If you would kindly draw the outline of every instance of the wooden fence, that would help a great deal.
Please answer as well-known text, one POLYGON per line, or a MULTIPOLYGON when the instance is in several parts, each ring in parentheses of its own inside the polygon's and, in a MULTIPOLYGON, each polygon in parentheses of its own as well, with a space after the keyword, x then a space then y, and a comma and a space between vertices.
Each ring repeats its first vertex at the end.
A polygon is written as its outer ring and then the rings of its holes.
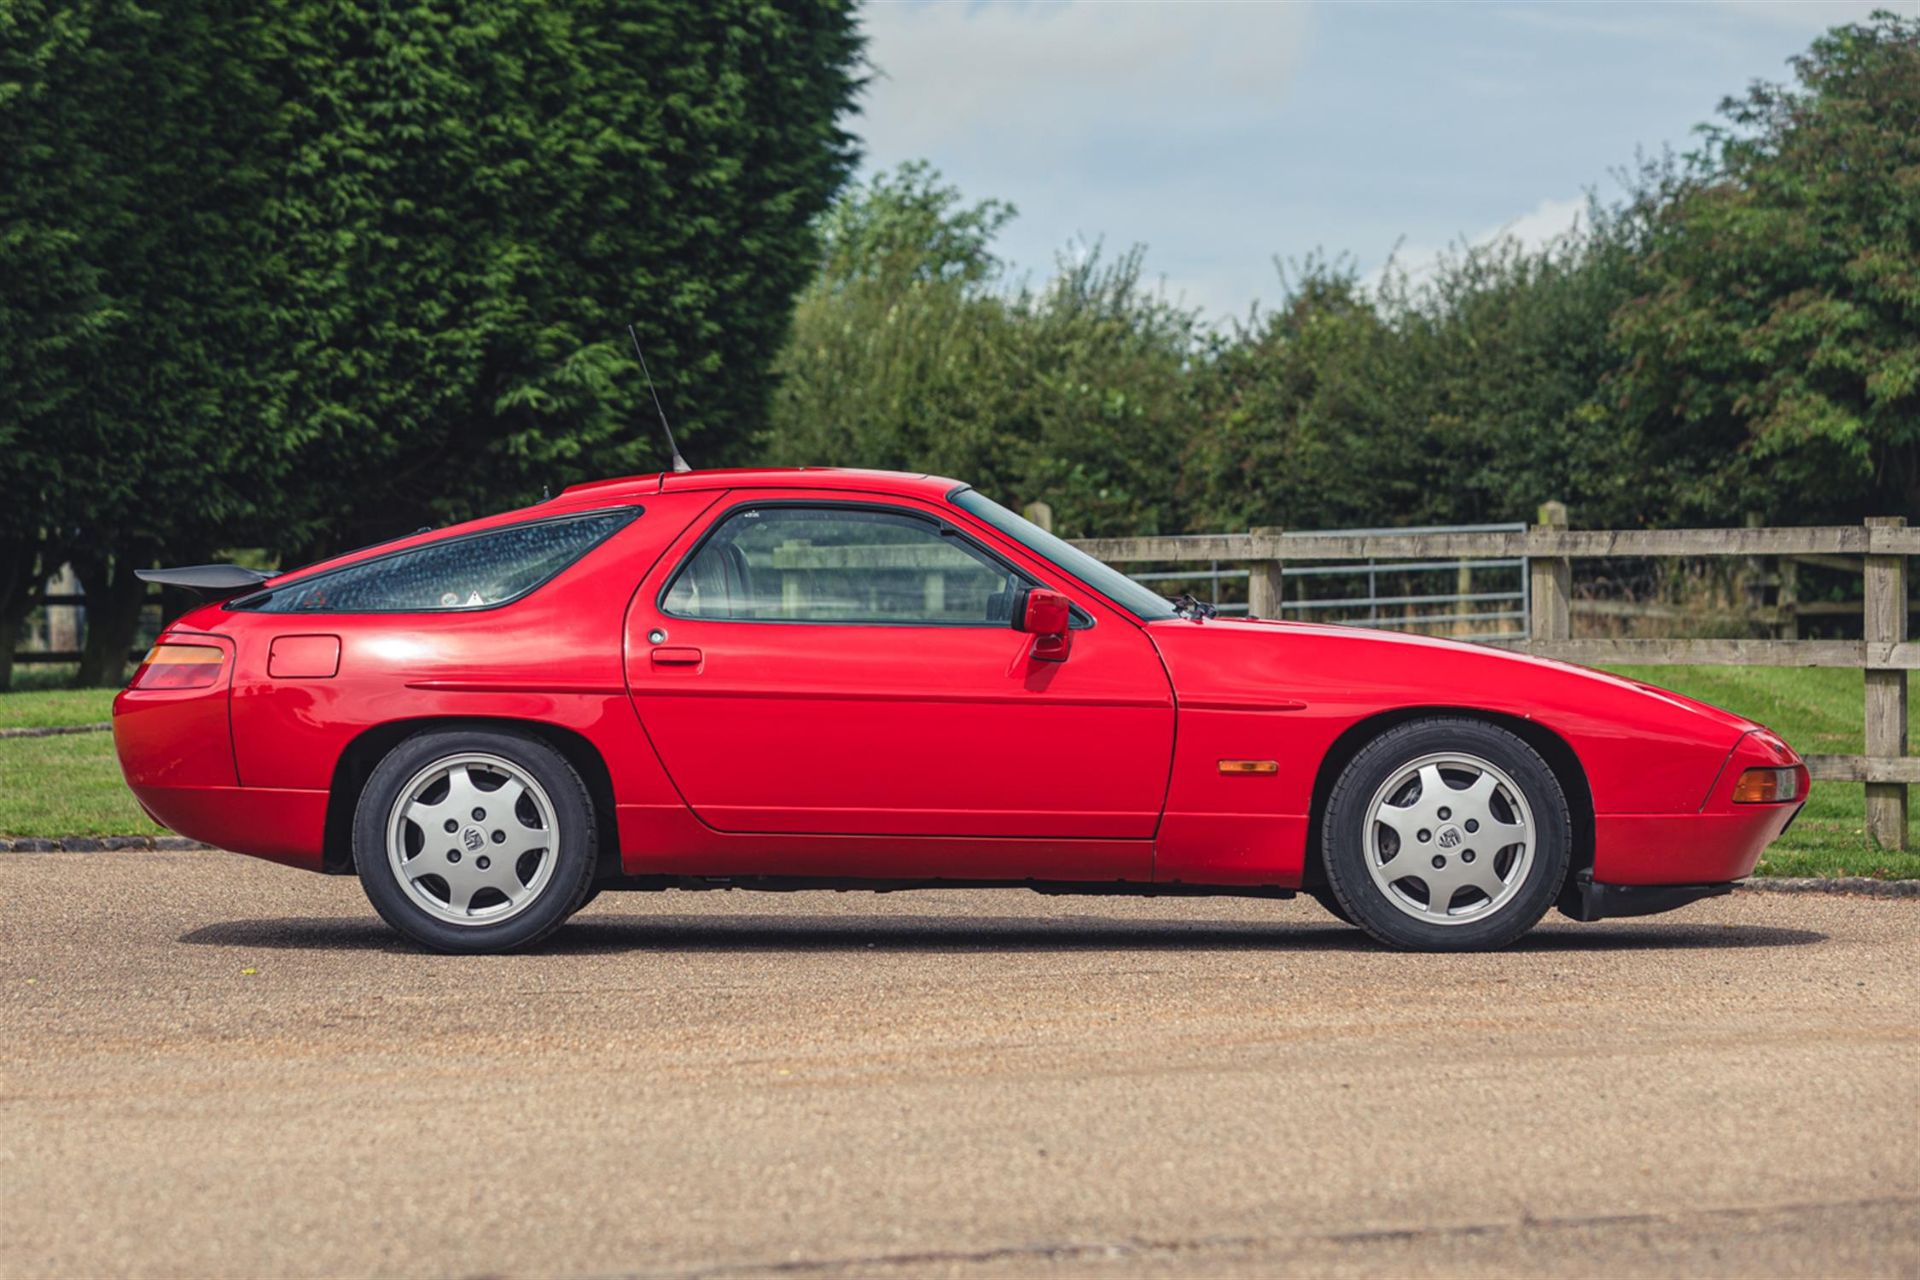
MULTIPOLYGON (((1864 755, 1809 755, 1814 778, 1865 783, 1867 833, 1884 848, 1906 848, 1909 788, 1920 781, 1920 758, 1908 754, 1908 672, 1920 667, 1920 644, 1908 639, 1908 558, 1920 554, 1920 528, 1909 528, 1904 517, 1871 518, 1859 526, 1627 531, 1570 531, 1564 505, 1547 502, 1534 526, 1519 530, 1336 534, 1258 528, 1246 533, 1078 540, 1077 545, 1104 561, 1119 563, 1241 563, 1248 566, 1249 612, 1253 617, 1279 617, 1287 563, 1397 560, 1525 559, 1528 573, 1528 639, 1497 642, 1536 654, 1587 664, 1650 663, 1852 668, 1864 671, 1864 755), (1776 557, 1782 564, 1774 622, 1777 639, 1573 638, 1572 560, 1628 557, 1776 557), (1798 640, 1797 621, 1815 610, 1797 602, 1796 570, 1803 563, 1863 571, 1862 636, 1859 640, 1798 640)), ((19 653, 15 661, 73 660, 73 652, 19 653)), ((1029 517, 1050 528, 1052 515, 1044 502, 1028 507, 1029 517)), ((1618 611, 1646 617, 1649 606, 1634 605, 1618 611)))
POLYGON ((1860 526, 1630 531, 1568 530, 1564 505, 1547 503, 1538 523, 1521 532, 1328 535, 1261 528, 1244 533, 1077 540, 1076 545, 1105 561, 1116 563, 1238 562, 1249 566, 1249 612, 1256 617, 1278 617, 1284 564, 1375 559, 1431 560, 1524 557, 1529 564, 1530 638, 1507 645, 1527 652, 1585 664, 1649 663, 1853 668, 1864 671, 1865 753, 1857 756, 1815 755, 1807 758, 1814 778, 1865 783, 1867 833, 1885 849, 1907 848, 1908 787, 1920 782, 1920 758, 1907 754, 1908 672, 1920 667, 1920 643, 1908 639, 1907 559, 1920 553, 1920 528, 1909 528, 1904 517, 1871 518, 1860 526), (1765 557, 1859 566, 1865 574, 1861 640, 1742 639, 1573 639, 1572 560, 1624 557, 1765 557))

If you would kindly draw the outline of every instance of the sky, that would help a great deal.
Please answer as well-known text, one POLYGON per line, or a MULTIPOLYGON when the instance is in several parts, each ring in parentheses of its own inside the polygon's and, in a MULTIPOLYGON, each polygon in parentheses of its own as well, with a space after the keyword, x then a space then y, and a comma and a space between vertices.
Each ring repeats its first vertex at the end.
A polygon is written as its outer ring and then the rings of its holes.
POLYGON ((1567 228, 1593 191, 1610 198, 1638 153, 1688 149, 1721 100, 1757 79, 1788 79, 1787 60, 1823 29, 1881 8, 1920 11, 1920 0, 1820 0, 1562 3, 1165 3, 1071 0, 1049 3, 883 0, 862 9, 874 77, 852 126, 865 142, 866 173, 925 158, 971 199, 1005 199, 1020 211, 997 245, 1018 276, 1043 280, 1061 254, 1098 241, 1111 251, 1144 244, 1147 273, 1171 296, 1220 319, 1280 294, 1275 259, 1344 255, 1371 277, 1393 256, 1416 272, 1444 248, 1510 234, 1535 244, 1567 228))

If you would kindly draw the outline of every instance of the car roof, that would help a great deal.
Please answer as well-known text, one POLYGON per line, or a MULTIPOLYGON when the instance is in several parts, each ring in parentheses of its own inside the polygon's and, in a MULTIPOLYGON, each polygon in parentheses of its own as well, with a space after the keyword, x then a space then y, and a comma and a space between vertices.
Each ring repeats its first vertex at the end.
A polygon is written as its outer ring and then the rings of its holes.
POLYGON ((961 486, 956 480, 924 474, 842 468, 803 467, 718 469, 612 478, 573 485, 542 502, 388 540, 274 574, 262 587, 277 590, 292 580, 378 558, 434 542, 550 516, 557 517, 610 506, 643 504, 647 497, 662 493, 743 488, 839 489, 844 491, 939 500, 961 486))
POLYGON ((939 499, 960 486, 956 480, 927 474, 831 467, 799 467, 795 468, 730 468, 660 473, 587 482, 567 487, 554 501, 639 499, 649 494, 709 489, 772 488, 837 489, 939 499))

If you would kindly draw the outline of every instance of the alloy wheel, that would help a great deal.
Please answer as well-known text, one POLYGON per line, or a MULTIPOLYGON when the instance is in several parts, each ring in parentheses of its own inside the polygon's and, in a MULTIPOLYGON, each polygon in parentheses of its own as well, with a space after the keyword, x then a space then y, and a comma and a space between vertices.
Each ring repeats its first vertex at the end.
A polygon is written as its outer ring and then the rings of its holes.
POLYGON ((1397 910, 1424 923, 1451 926, 1480 921, 1499 911, 1519 893, 1535 858, 1535 820, 1525 795, 1509 775, 1486 759, 1462 751, 1424 755, 1401 766, 1375 791, 1365 812, 1364 861, 1374 885, 1397 910))
POLYGON ((480 753, 465 753, 437 759, 417 772, 400 789, 390 809, 386 835, 387 857, 398 884, 414 904, 438 920, 466 926, 494 924, 517 915, 536 902, 553 878, 559 837, 555 808, 544 789, 527 770, 502 756, 480 753))

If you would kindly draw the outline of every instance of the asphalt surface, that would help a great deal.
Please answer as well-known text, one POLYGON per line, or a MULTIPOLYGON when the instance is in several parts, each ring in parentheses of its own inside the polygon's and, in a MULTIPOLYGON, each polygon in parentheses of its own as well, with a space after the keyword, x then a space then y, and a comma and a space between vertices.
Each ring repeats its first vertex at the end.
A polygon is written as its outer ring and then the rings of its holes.
POLYGON ((1553 919, 1511 952, 1466 958, 1388 954, 1303 900, 1049 899, 1019 892, 606 895, 537 954, 477 959, 435 957, 403 947, 374 917, 356 886, 213 853, 7 854, 0 867, 0 1275, 1043 1275, 1920 1274, 1920 901, 1738 894, 1663 917, 1581 926, 1553 919))

